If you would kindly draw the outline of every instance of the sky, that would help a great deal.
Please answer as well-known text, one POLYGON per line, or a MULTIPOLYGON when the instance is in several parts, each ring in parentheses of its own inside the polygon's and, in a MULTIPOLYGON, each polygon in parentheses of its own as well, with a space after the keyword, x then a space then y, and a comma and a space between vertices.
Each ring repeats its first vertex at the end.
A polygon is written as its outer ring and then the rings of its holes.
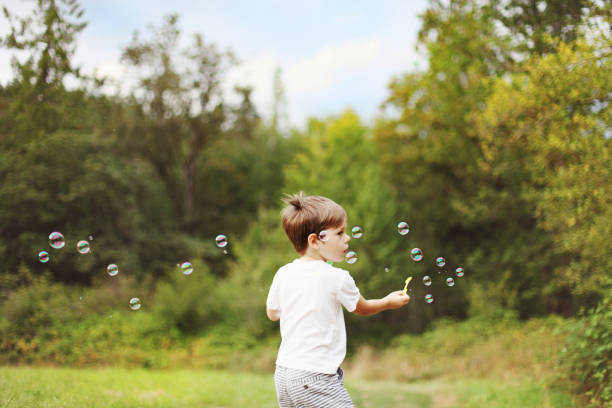
MULTIPOLYGON (((414 50, 420 23, 418 16, 427 8, 427 0, 380 0, 376 2, 356 0, 311 0, 307 1, 289 0, 191 0, 160 1, 156 0, 83 0, 84 18, 89 24, 79 36, 74 62, 86 73, 97 73, 119 81, 129 77, 127 68, 120 63, 121 49, 130 43, 134 31, 138 31, 141 38, 146 38, 150 24, 160 26, 165 15, 177 12, 185 43, 194 32, 202 34, 205 41, 215 43, 220 50, 232 50, 240 63, 225 74, 224 88, 227 99, 231 102, 233 85, 252 86, 254 104, 265 119, 271 115, 274 71, 280 68, 287 101, 288 126, 303 127, 308 117, 334 115, 349 107, 355 110, 366 123, 371 123, 387 95, 387 85, 394 76, 425 67, 425 58, 414 50)), ((6 84, 12 76, 10 64, 11 52, 0 48, 0 83, 6 84)), ((16 15, 26 16, 33 2, 20 0, 2 0, 2 4, 16 15)), ((0 36, 8 32, 8 23, 2 14, 0 18, 0 36)))

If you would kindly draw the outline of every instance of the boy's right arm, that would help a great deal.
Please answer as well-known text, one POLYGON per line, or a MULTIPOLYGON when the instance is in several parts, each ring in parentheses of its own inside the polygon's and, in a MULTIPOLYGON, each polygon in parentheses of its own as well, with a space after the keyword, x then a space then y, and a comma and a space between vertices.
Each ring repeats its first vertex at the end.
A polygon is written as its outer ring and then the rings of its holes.
POLYGON ((361 296, 354 311, 355 314, 364 316, 376 314, 382 311, 387 310, 400 308, 409 302, 410 297, 401 291, 392 292, 381 299, 372 299, 368 300, 361 296))
POLYGON ((266 308, 267 315, 270 320, 274 321, 278 321, 280 318, 280 310, 277 310, 266 308))

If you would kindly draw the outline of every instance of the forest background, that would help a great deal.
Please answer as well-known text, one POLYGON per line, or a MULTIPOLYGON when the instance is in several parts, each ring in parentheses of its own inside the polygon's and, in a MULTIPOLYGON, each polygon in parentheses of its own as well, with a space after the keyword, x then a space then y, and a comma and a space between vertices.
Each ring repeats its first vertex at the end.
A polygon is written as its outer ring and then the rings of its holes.
MULTIPOLYGON (((438 349, 455 356, 494 334, 514 329, 528 337, 535 330, 554 339, 543 357, 557 382, 596 407, 612 401, 612 168, 610 3, 593 1, 432 1, 421 19, 418 46, 427 53, 427 68, 388 79, 388 95, 374 124, 367 127, 352 109, 309 121, 304 129, 284 129, 279 125, 284 99, 280 70, 275 78, 273 116, 263 119, 251 99, 252 88, 236 87, 241 102, 232 105, 221 91, 225 73, 236 57, 195 34, 189 47, 180 48, 180 16, 171 14, 146 33, 136 34, 122 52, 122 63, 133 68, 141 80, 129 95, 110 95, 101 91, 106 79, 82 75, 72 63, 77 36, 87 27, 77 0, 39 0, 32 16, 16 16, 4 7, 4 20, 12 28, 1 44, 8 49, 26 51, 30 57, 13 61, 14 79, 0 88, 0 364, 87 366, 200 367, 271 371, 279 341, 278 325, 267 320, 263 306, 275 270, 296 256, 278 222, 282 194, 300 191, 329 196, 346 208, 350 226, 361 226, 364 237, 350 240, 359 262, 339 266, 349 270, 366 298, 380 297, 402 287, 406 276, 414 276, 409 307, 367 318, 347 315, 349 361, 385 361, 382 357, 438 349), (64 249, 49 248, 48 237, 53 230, 62 232, 67 240, 64 249), (409 251, 416 246, 424 251, 424 261, 413 262, 409 251), (214 244, 219 233, 228 236, 229 245, 222 250, 214 244), (143 307, 133 312, 127 305, 131 298, 139 297, 143 307), (78 240, 89 242, 89 254, 76 252, 78 240), (411 232, 400 236, 396 224, 407 221, 411 232), (180 265, 188 260, 194 272, 185 276, 180 265), (110 263, 118 265, 118 276, 106 274, 110 263), (51 260, 40 263, 38 253, 47 250, 51 260), (439 255, 447 260, 443 269, 433 263, 439 255), (421 283, 425 274, 434 278, 430 288, 421 283), (423 302, 426 292, 434 295, 434 303, 423 302), (457 266, 465 269, 463 278, 454 274, 457 266), (452 276, 456 285, 447 287, 445 277, 452 276)), ((372 375, 391 375, 407 381, 437 375, 446 362, 416 364, 416 357, 409 370, 369 369, 372 375)), ((513 360, 513 339, 509 337, 502 360, 513 360)))

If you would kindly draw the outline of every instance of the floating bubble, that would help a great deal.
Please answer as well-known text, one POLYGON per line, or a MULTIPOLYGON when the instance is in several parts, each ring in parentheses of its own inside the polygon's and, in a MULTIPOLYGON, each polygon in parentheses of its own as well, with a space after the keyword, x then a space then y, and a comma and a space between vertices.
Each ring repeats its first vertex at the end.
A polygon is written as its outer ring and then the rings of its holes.
POLYGON ((181 269, 183 274, 186 275, 190 275, 192 274, 194 269, 191 263, 189 262, 183 262, 181 265, 181 269))
POLYGON ((107 271, 108 275, 112 277, 117 275, 119 272, 118 266, 115 264, 109 264, 107 267, 107 271))
POLYGON ((94 239, 93 236, 94 235, 89 235, 88 239, 89 237, 89 241, 92 241, 94 239))
POLYGON ((441 257, 437 257, 435 261, 437 266, 440 267, 446 266, 445 265, 446 263, 445 258, 441 257))
POLYGON ((429 304, 432 303, 433 303, 434 300, 433 295, 429 294, 426 294, 425 297, 425 302, 429 304))
POLYGON ((52 248, 56 249, 60 249, 64 247, 65 245, 65 240, 63 235, 59 232, 52 232, 49 236, 49 243, 52 248))
POLYGON ((454 286, 454 279, 451 277, 447 277, 446 282, 447 286, 451 287, 454 286))
POLYGON ((405 222, 401 221, 403 222, 399 222, 397 226, 399 234, 401 235, 405 235, 409 233, 409 225, 405 222))
POLYGON ((430 286, 432 284, 432 280, 430 276, 425 275, 422 280, 423 280, 423 284, 426 286, 430 286))
POLYGON ((345 257, 345 261, 350 264, 354 264, 358 259, 357 255, 355 251, 350 251, 346 253, 345 257))
POLYGON ((129 305, 130 309, 134 311, 139 310, 141 307, 141 302, 139 298, 135 297, 131 299, 130 298, 129 305))
POLYGON ((361 227, 360 226, 356 226, 351 229, 352 234, 352 237, 356 239, 358 239, 362 237, 363 235, 363 231, 361 227))
POLYGON ((390 272, 390 268, 389 267, 385 267, 384 269, 386 273, 390 272))
POLYGON ((423 253, 421 249, 419 248, 413 248, 411 251, 410 255, 413 260, 417 262, 422 260, 423 258, 423 253))
POLYGON ((456 271, 456 276, 459 277, 463 277, 464 275, 464 269, 461 267, 457 267, 455 273, 456 271))
POLYGON ((228 244, 228 240, 226 236, 222 234, 218 234, 215 239, 216 245, 217 247, 222 248, 226 247, 228 244))
POLYGON ((329 233, 325 230, 321 230, 318 235, 319 239, 323 242, 325 242, 329 239, 328 234, 329 233))
POLYGON ((82 240, 77 243, 77 248, 78 252, 82 254, 86 254, 89 253, 90 249, 90 245, 89 245, 88 241, 82 240))
POLYGON ((47 251, 40 251, 38 255, 40 263, 47 263, 50 259, 49 255, 47 251))

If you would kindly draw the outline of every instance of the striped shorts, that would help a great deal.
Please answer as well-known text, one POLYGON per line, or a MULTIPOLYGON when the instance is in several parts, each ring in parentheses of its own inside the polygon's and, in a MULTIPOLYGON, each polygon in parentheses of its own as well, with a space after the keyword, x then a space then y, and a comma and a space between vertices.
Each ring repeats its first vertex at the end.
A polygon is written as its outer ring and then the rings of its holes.
POLYGON ((347 391, 344 387, 343 378, 343 371, 339 367, 336 374, 325 374, 277 366, 274 377, 279 408, 354 408, 353 403, 347 391))

